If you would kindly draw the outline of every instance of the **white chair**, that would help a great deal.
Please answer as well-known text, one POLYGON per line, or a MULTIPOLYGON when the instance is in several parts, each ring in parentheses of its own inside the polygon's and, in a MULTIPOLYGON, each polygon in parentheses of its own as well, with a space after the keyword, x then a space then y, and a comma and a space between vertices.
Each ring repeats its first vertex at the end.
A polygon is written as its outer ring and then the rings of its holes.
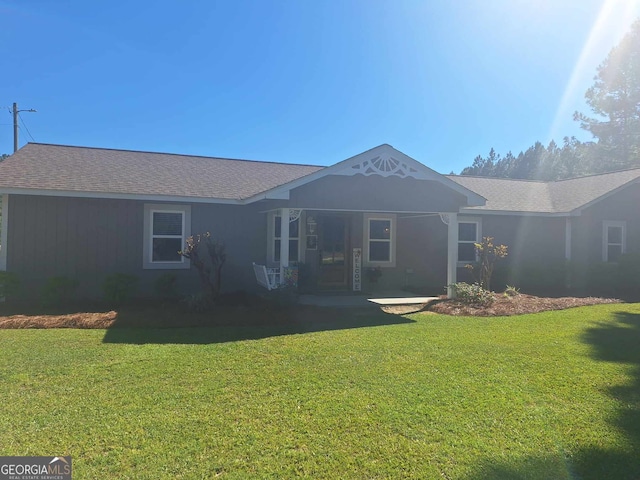
POLYGON ((254 262, 253 267, 256 278, 257 283, 265 288, 269 291, 279 288, 279 276, 280 268, 268 268, 264 265, 259 265, 254 262))

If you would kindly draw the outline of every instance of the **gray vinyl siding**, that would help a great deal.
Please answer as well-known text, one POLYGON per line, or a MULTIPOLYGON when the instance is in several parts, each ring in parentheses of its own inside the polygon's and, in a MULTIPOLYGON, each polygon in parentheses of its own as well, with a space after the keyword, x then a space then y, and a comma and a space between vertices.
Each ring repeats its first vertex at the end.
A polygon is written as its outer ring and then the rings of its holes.
POLYGON ((439 215, 431 216, 398 216, 397 225, 397 249, 396 253, 397 267, 395 272, 389 272, 388 279, 394 283, 396 288, 401 287, 418 287, 424 292, 434 295, 443 294, 446 283, 447 257, 447 237, 448 227, 442 221, 439 215))
POLYGON ((640 185, 634 184, 604 199, 585 209, 580 216, 572 219, 573 234, 572 238, 573 252, 573 260, 586 264, 602 261, 603 221, 626 221, 626 244, 628 253, 640 254, 640 218, 638 214, 638 209, 640 205, 640 185))
POLYGON ((514 268, 532 262, 564 261, 565 251, 565 217, 543 217, 521 216, 487 215, 482 218, 482 235, 494 237, 494 244, 503 244, 507 246, 509 254, 505 261, 514 268))
POLYGON ((7 264, 8 270, 19 274, 28 292, 35 294, 48 278, 63 275, 80 280, 82 293, 88 296, 98 288, 105 275, 116 272, 137 274, 140 266, 142 239, 141 235, 142 221, 142 211, 140 205, 134 201, 11 195, 9 205, 8 251, 7 264))
MULTIPOLYGON (((23 291, 30 297, 37 297, 47 278, 63 275, 80 280, 79 296, 89 298, 101 297, 101 284, 107 275, 118 272, 136 275, 139 279, 139 294, 144 295, 153 294, 153 281, 167 270, 146 270, 142 268, 144 201, 11 195, 9 205, 9 221, 7 245, 7 269, 19 275, 25 287, 23 291)), ((266 230, 265 214, 256 206, 243 207, 239 206, 196 204, 192 206, 192 234, 210 232, 225 243, 228 259, 223 271, 223 290, 253 289, 255 284, 251 261, 264 262, 266 230)), ((198 279, 195 270, 170 270, 177 275, 183 292, 198 291, 198 279)))
MULTIPOLYGON (((390 290, 397 291, 406 287, 415 288, 433 295, 443 294, 446 281, 447 255, 447 227, 441 220, 439 215, 397 215, 395 224, 397 229, 395 246, 396 250, 396 266, 382 268, 382 275, 376 285, 370 285, 365 274, 363 279, 365 288, 373 293, 377 291, 390 290)), ((354 231, 359 242, 356 246, 363 247, 364 218, 361 213, 357 219, 357 224, 354 231)))
MULTIPOLYGON (((526 283, 528 273, 532 268, 543 269, 553 264, 565 264, 565 217, 546 217, 503 215, 470 215, 464 214, 464 218, 481 220, 481 237, 493 237, 495 245, 505 244, 508 249, 508 256, 496 262, 493 278, 492 289, 500 290, 507 284, 519 287, 526 283)), ((458 267, 458 281, 473 282, 477 280, 465 267, 458 267)))
POLYGON ((427 181, 410 178, 367 176, 360 175, 350 176, 337 176, 329 175, 291 191, 288 206, 295 208, 338 210, 351 210, 375 212, 457 212, 461 206, 466 205, 466 197, 435 181, 427 181))

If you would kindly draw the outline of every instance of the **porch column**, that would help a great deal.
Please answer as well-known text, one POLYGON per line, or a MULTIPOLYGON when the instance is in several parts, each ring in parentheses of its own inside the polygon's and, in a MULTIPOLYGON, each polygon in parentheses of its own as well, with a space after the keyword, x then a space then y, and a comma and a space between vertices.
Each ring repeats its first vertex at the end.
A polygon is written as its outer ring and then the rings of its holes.
POLYGON ((450 286, 451 285, 457 282, 458 243, 458 228, 457 213, 451 213, 447 215, 449 220, 448 225, 448 245, 447 252, 448 250, 447 273, 447 294, 448 298, 453 298, 456 294, 450 286))
POLYGON ((290 214, 290 208, 282 208, 280 211, 281 224, 280 241, 280 284, 284 284, 284 268, 289 267, 289 236, 290 214))

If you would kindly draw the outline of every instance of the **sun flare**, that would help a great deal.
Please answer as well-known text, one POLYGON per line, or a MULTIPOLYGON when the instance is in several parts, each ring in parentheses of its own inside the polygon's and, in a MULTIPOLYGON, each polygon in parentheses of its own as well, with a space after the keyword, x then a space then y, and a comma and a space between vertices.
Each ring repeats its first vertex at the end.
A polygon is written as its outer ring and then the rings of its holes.
POLYGON ((640 14, 640 0, 604 0, 598 15, 590 30, 588 37, 577 60, 567 83, 548 135, 548 139, 555 139, 559 135, 565 136, 560 130, 560 126, 571 116, 579 99, 583 101, 583 94, 595 74, 596 68, 609 52, 620 40, 628 30, 633 22, 640 14))

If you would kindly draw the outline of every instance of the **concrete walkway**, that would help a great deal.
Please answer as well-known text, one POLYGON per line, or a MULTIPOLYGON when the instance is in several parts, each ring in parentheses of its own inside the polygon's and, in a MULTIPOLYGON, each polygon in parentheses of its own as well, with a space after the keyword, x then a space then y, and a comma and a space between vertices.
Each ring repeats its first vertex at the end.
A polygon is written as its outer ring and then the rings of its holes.
POLYGON ((300 295, 298 299, 298 304, 324 307, 374 307, 396 305, 412 305, 425 304, 438 299, 438 297, 428 297, 407 295, 407 292, 377 292, 374 294, 351 295, 347 294, 338 295, 324 294, 316 295, 310 294, 300 295))

